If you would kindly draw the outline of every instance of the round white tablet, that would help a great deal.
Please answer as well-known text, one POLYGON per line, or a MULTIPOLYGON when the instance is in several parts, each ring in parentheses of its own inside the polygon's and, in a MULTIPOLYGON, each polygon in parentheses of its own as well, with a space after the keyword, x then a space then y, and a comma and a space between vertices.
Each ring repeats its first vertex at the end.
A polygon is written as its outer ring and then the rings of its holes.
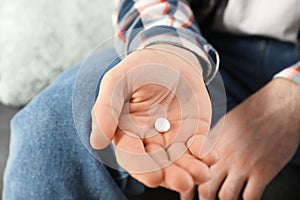
POLYGON ((167 132, 170 128, 170 122, 165 118, 158 118, 155 122, 154 126, 157 131, 162 133, 167 132))

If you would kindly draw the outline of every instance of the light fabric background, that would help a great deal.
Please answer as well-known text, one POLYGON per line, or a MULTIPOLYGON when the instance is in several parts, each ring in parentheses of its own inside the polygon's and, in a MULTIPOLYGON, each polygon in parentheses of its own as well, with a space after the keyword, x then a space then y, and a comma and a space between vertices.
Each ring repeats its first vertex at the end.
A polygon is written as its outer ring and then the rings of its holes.
POLYGON ((58 1, 38 0, 0 0, 0 103, 7 105, 17 106, 21 106, 27 103, 59 73, 77 63, 81 60, 98 44, 113 34, 113 29, 111 23, 111 14, 113 5, 113 1, 101 0, 81 1, 83 0, 62 0, 58 1))

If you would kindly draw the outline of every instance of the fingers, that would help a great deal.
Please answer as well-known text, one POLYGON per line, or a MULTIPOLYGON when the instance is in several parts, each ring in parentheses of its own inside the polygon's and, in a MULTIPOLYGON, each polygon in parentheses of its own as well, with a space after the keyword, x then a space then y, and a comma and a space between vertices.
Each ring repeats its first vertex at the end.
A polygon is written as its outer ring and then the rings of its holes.
POLYGON ((211 166, 216 163, 219 159, 219 155, 216 150, 211 150, 211 152, 204 157, 201 157, 199 158, 209 166, 211 166))
POLYGON ((199 199, 202 200, 215 200, 216 198, 216 192, 218 191, 211 190, 214 188, 211 188, 212 182, 212 180, 209 181, 203 184, 198 186, 198 191, 199 199))
POLYGON ((219 156, 218 154, 215 150, 211 150, 205 157, 201 157, 201 153, 203 144, 205 140, 205 136, 201 135, 194 135, 192 138, 191 137, 187 143, 188 148, 192 155, 201 160, 204 161, 207 165, 211 166, 219 160, 219 156))
POLYGON ((261 197, 263 193, 266 186, 267 185, 258 178, 260 177, 255 176, 251 176, 248 181, 244 191, 243 194, 243 199, 248 200, 257 200, 261 199, 261 197))
MULTIPOLYGON (((97 149, 101 149, 106 147, 110 142, 113 136, 112 130, 110 131, 104 132, 102 128, 102 131, 98 124, 98 120, 95 116, 94 108, 91 112, 92 120, 92 131, 90 137, 90 143, 93 148, 97 149), (109 133, 108 135, 103 133, 109 133)), ((114 126, 113 124, 111 128, 114 129, 115 124, 114 126)), ((107 129, 109 127, 104 127, 104 129, 107 129)))
POLYGON ((202 184, 207 181, 210 177, 210 172, 208 166, 204 163, 188 153, 187 148, 183 143, 175 143, 170 146, 167 151, 170 159, 173 162, 177 165, 184 169, 192 176, 195 183, 196 184, 202 184))
POLYGON ((131 174, 131 176, 138 180, 149 187, 156 187, 160 185, 163 179, 163 173, 160 167, 156 162, 150 155, 150 154, 146 152, 143 144, 140 138, 132 137, 128 135, 118 129, 117 133, 114 140, 115 150, 118 163, 126 170, 131 174))
POLYGON ((242 176, 241 173, 235 172, 231 173, 229 173, 229 174, 224 182, 218 195, 220 199, 238 199, 238 197, 243 187, 246 180, 246 176, 242 176))
MULTIPOLYGON (((164 179, 164 180, 161 185, 171 190, 173 190, 179 192, 182 200, 192 200, 194 195, 194 187, 195 185, 193 179, 189 173, 184 169, 179 166, 175 163, 171 161, 169 161, 170 154, 167 154, 162 147, 156 144, 150 144, 146 146, 147 151, 149 152, 151 156, 159 165, 163 167, 164 179)), ((189 163, 192 164, 194 163, 189 163)))
POLYGON ((202 184, 204 183, 210 179, 210 172, 208 166, 199 160, 196 159, 192 156, 188 154, 184 154, 183 156, 178 159, 175 163, 179 166, 186 170, 190 173, 194 180, 196 185, 202 184))
POLYGON ((185 194, 187 191, 191 191, 194 186, 194 182, 192 176, 191 178, 190 174, 180 167, 175 164, 172 164, 163 169, 164 173, 164 182, 166 187, 170 189, 178 192, 182 194, 185 194))
POLYGON ((219 189, 221 185, 227 174, 226 170, 223 166, 219 165, 215 165, 211 167, 211 172, 212 178, 207 182, 203 184, 198 187, 199 198, 202 200, 215 200, 219 189))
POLYGON ((243 192, 243 199, 248 200, 259 200, 262 195, 267 183, 266 181, 262 181, 261 174, 257 175, 251 174, 253 175, 248 175, 240 171, 236 170, 227 171, 224 165, 219 164, 211 167, 211 173, 213 177, 207 182, 203 184, 198 187, 199 198, 202 200, 214 200, 218 196, 220 200, 231 199, 238 199, 241 193, 243 188, 246 183, 246 186, 243 192))
POLYGON ((242 174, 237 171, 233 172, 229 172, 223 184, 222 182, 225 177, 226 173, 223 173, 213 178, 207 182, 203 184, 198 187, 198 191, 200 200, 214 200, 218 196, 220 200, 231 199, 238 199, 240 195, 245 184, 246 186, 243 192, 243 199, 248 200, 260 200, 266 186, 266 182, 262 181, 260 177, 253 175, 247 180, 247 176, 242 174), (222 188, 219 190, 220 186, 222 188))
POLYGON ((180 200, 193 200, 194 198, 195 192, 195 188, 194 186, 191 190, 180 193, 180 200))
POLYGON ((127 90, 125 81, 120 72, 120 70, 112 69, 104 76, 101 82, 99 95, 94 106, 92 110, 92 132, 90 138, 90 142, 93 148, 100 149, 105 148, 109 144, 113 137, 117 128, 118 123, 118 119, 122 111, 123 106, 124 102, 127 97, 127 90))

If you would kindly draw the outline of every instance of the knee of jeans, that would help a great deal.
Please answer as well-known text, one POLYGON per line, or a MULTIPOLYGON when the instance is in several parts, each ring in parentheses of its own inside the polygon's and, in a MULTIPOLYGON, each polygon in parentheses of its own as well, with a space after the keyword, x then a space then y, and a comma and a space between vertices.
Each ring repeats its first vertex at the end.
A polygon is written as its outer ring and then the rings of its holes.
MULTIPOLYGON (((55 134, 55 132, 61 128, 65 128, 72 125, 72 117, 71 92, 66 89, 62 88, 52 88, 50 87, 37 96, 37 97, 24 108, 15 115, 11 121, 11 135, 12 139, 15 137, 25 137, 28 139, 35 138, 35 139, 51 134, 55 134)), ((68 90, 72 90, 71 86, 68 90)))
POLYGON ((66 120, 72 121, 71 117, 72 109, 72 94, 73 86, 79 66, 79 65, 74 67, 58 76, 54 81, 39 94, 24 108, 18 113, 14 117, 11 121, 11 129, 13 134, 16 131, 21 131, 24 135, 26 134, 32 135, 34 131, 39 131, 37 132, 43 133, 43 129, 49 130, 64 124, 66 120))

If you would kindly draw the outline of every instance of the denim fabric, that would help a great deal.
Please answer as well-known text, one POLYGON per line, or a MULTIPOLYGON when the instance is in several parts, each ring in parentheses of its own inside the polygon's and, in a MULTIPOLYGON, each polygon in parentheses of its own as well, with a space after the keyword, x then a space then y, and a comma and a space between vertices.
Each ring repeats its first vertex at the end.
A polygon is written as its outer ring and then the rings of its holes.
POLYGON ((300 57, 297 48, 294 44, 282 42, 268 38, 256 37, 235 36, 226 34, 213 33, 208 40, 219 52, 221 62, 220 71, 226 88, 228 111, 241 102, 246 98, 258 90, 270 81, 271 81, 274 75, 287 67, 291 66, 299 61, 300 57))
MULTIPOLYGON (((45 199, 49 200, 60 199, 101 199, 105 200, 120 199, 126 199, 116 183, 109 173, 106 167, 93 157, 85 147, 78 136, 74 124, 72 112, 72 92, 73 86, 79 66, 77 66, 57 77, 55 81, 14 117, 11 123, 11 132, 10 153, 4 176, 4 183, 3 200, 29 200, 33 199, 40 200, 45 199)), ((115 54, 113 50, 109 50, 103 52, 99 58, 102 64, 112 59, 115 54)), ((94 87, 96 84, 91 85, 92 81, 86 83, 85 88, 94 87)), ((97 84, 99 76, 96 80, 97 84)))
MULTIPOLYGON (((11 125, 11 133, 10 154, 5 172, 3 198, 5 200, 34 199, 100 199, 117 200, 126 199, 121 190, 142 191, 141 185, 131 179, 120 180, 121 174, 104 166, 99 160, 99 152, 91 149, 88 143, 88 135, 81 135, 89 131, 90 118, 78 117, 83 120, 81 128, 80 123, 74 122, 74 109, 72 110, 74 83, 78 83, 78 75, 79 65, 61 75, 28 105, 13 118, 11 125)), ((296 53, 296 48, 292 45, 278 42, 273 40, 255 37, 234 37, 223 35, 215 35, 209 39, 219 51, 222 60, 220 71, 226 87, 228 108, 230 110, 269 81, 275 73, 299 59, 296 53)), ((82 116, 88 116, 93 102, 96 88, 100 76, 97 72, 97 68, 102 70, 117 54, 112 50, 106 50, 96 56, 97 67, 89 69, 86 75, 86 81, 82 83, 82 94, 78 93, 80 98, 91 96, 89 101, 82 100, 82 116)), ((208 86, 212 93, 217 81, 216 80, 208 86)), ((293 162, 299 162, 299 153, 297 161, 294 157, 293 162)))

